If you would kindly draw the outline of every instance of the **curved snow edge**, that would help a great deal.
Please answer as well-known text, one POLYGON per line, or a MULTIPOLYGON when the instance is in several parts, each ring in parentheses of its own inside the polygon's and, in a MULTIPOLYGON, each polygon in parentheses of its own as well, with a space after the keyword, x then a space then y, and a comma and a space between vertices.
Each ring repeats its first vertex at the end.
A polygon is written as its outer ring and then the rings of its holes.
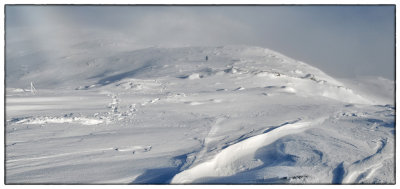
POLYGON ((201 163, 196 166, 189 169, 183 171, 173 177, 171 183, 191 183, 200 178, 207 177, 217 177, 230 176, 235 174, 241 171, 240 167, 243 162, 248 161, 252 159, 258 149, 270 144, 282 137, 292 134, 303 132, 311 127, 319 124, 326 120, 326 118, 319 118, 319 119, 307 122, 298 122, 293 124, 289 124, 278 128, 271 131, 267 133, 258 135, 250 138, 243 141, 230 146, 226 148, 220 152, 212 159, 208 161, 201 163))

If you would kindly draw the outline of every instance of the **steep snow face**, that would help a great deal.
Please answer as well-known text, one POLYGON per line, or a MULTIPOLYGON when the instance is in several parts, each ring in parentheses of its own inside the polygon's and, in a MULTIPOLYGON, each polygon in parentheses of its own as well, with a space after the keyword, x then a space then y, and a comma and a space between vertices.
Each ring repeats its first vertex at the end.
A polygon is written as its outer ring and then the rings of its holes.
POLYGON ((336 80, 316 68, 265 48, 240 46, 163 48, 137 48, 122 44, 100 40, 69 42, 65 51, 53 53, 48 49, 28 50, 18 53, 18 45, 7 51, 6 64, 6 183, 241 183, 394 183, 394 139, 395 131, 394 100, 385 91, 393 92, 390 81, 381 80, 375 85, 366 84, 356 88, 336 80), (379 94, 369 95, 361 89, 367 87, 380 89, 379 94), (29 88, 32 81, 37 93, 32 93, 29 88))

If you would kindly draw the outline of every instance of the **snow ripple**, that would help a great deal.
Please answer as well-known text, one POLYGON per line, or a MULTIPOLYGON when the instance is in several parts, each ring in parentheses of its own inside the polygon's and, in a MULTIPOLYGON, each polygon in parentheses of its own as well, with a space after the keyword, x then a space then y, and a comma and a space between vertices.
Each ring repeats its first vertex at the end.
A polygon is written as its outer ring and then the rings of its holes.
POLYGON ((20 120, 15 123, 20 124, 42 124, 55 123, 59 124, 64 123, 73 123, 85 125, 96 125, 104 122, 103 121, 103 120, 89 118, 83 117, 37 117, 35 118, 27 118, 20 120))

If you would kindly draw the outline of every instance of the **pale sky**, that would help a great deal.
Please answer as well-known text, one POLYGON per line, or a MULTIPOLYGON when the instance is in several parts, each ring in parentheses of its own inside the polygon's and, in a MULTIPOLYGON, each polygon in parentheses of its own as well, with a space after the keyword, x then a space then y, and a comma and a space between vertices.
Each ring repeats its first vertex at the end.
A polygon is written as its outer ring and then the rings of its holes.
POLYGON ((73 32, 77 29, 94 29, 98 31, 109 31, 122 34, 143 44, 171 46, 191 45, 195 46, 250 45, 265 47, 282 53, 290 57, 307 63, 318 68, 332 76, 342 78, 352 78, 360 76, 379 76, 393 80, 395 71, 394 62, 394 46, 395 6, 26 6, 21 5, 17 6, 6 6, 6 39, 19 36, 8 31, 17 28, 22 28, 40 33, 42 31, 62 28, 64 33, 73 32))

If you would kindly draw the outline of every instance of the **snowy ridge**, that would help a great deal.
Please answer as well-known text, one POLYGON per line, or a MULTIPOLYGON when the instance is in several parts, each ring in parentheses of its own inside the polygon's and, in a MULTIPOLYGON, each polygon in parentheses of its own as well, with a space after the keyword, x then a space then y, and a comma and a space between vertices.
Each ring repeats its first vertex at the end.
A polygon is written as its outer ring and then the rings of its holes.
MULTIPOLYGON (((332 78, 316 68, 306 64, 289 58, 268 49, 257 47, 235 46, 228 46, 224 47, 189 47, 168 49, 166 48, 150 48, 137 50, 129 52, 115 52, 92 63, 81 64, 84 57, 76 58, 79 61, 70 60, 67 65, 62 61, 55 60, 51 63, 52 73, 46 74, 41 74, 42 68, 40 65, 36 67, 29 73, 17 73, 14 75, 23 75, 19 80, 9 79, 6 80, 8 86, 22 86, 21 82, 27 82, 34 81, 38 87, 67 87, 73 85, 78 85, 73 89, 82 90, 114 84, 118 82, 117 86, 120 86, 126 89, 135 89, 139 90, 145 85, 133 82, 131 78, 139 78, 145 81, 151 78, 157 78, 174 77, 191 80, 223 75, 231 75, 236 78, 251 79, 251 77, 257 76, 256 80, 264 81, 266 83, 275 80, 285 80, 285 83, 294 85, 286 89, 290 92, 298 91, 301 94, 315 94, 339 100, 346 100, 351 103, 371 103, 371 101, 366 99, 348 88, 344 87, 342 83, 332 78), (210 61, 203 61, 206 54, 210 57, 210 61), (52 74, 58 74, 54 77, 52 74)), ((265 85, 255 85, 251 87, 265 87, 265 85)), ((10 64, 11 69, 19 64, 10 64)))

